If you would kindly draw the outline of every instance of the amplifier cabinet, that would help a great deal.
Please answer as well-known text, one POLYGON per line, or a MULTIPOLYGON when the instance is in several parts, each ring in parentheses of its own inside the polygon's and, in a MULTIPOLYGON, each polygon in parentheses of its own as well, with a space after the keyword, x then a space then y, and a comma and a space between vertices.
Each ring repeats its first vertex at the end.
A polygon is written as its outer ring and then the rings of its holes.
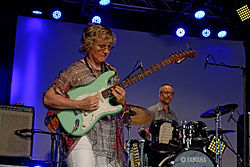
POLYGON ((29 138, 24 139, 14 134, 17 130, 28 129, 33 129, 34 125, 34 109, 35 108, 26 106, 6 105, 0 105, 0 156, 17 157, 26 157, 30 159, 32 158, 33 135, 29 138))

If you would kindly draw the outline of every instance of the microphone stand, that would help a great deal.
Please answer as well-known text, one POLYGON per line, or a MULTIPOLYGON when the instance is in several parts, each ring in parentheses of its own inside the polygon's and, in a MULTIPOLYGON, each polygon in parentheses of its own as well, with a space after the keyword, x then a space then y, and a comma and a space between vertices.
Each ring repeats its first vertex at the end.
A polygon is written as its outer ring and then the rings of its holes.
POLYGON ((140 62, 142 62, 138 60, 133 68, 133 69, 129 75, 125 77, 123 80, 124 80, 128 78, 135 72, 140 69, 143 70, 142 64, 140 62), (137 66, 138 63, 139 65, 137 66), (140 63, 140 64, 139 63, 140 63), (137 67, 136 66, 137 66, 137 67))
POLYGON ((249 147, 248 143, 249 137, 248 131, 249 119, 248 114, 246 112, 246 82, 247 72, 246 68, 241 66, 237 66, 227 65, 222 63, 218 64, 214 62, 215 63, 211 63, 207 62, 207 64, 217 66, 225 67, 230 68, 234 68, 242 70, 243 76, 244 97, 243 108, 243 119, 244 124, 243 128, 244 132, 243 131, 244 136, 243 149, 243 167, 248 167, 249 161, 249 147))
MULTIPOLYGON (((36 133, 46 134, 51 136, 51 161, 50 159, 51 163, 51 167, 58 167, 62 165, 60 163, 58 163, 59 161, 59 148, 58 143, 56 139, 56 135, 62 135, 59 133, 50 132, 46 131, 33 129, 29 129, 29 131, 32 135, 32 136, 36 133)), ((19 134, 18 136, 20 137, 25 135, 19 134)))
POLYGON ((236 66, 228 65, 221 63, 219 64, 215 63, 211 63, 207 62, 207 64, 211 65, 220 66, 231 68, 236 68, 244 70, 246 70, 246 68, 241 66, 236 66))
POLYGON ((234 151, 236 150, 234 150, 232 145, 229 139, 225 133, 224 137, 225 136, 229 144, 230 145, 225 146, 230 149, 231 152, 237 156, 237 163, 239 167, 241 167, 243 162, 243 161, 242 157, 238 154, 236 154, 238 153, 234 151))

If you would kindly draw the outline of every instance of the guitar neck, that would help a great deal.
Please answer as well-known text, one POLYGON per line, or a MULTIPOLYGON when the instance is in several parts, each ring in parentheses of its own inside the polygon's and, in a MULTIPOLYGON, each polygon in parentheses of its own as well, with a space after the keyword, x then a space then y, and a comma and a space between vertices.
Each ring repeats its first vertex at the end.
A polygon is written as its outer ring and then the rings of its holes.
POLYGON ((129 78, 126 79, 120 83, 118 85, 124 88, 126 88, 135 83, 146 77, 151 74, 157 71, 171 63, 169 59, 168 58, 164 60, 144 70, 134 75, 129 78))
MULTIPOLYGON (((125 89, 126 88, 135 83, 146 77, 151 74, 157 71, 171 63, 170 59, 168 58, 164 60, 144 70, 132 76, 117 84, 115 84, 125 89)), ((108 97, 112 96, 111 89, 109 88, 107 89, 102 92, 102 94, 104 98, 108 98, 108 97)))
MULTIPOLYGON (((116 85, 120 86, 125 89, 126 88, 142 79, 155 72, 166 66, 171 63, 175 63, 179 64, 180 63, 188 57, 192 57, 191 58, 195 57, 196 53, 194 50, 191 49, 184 51, 170 55, 169 57, 158 63, 128 78, 121 82, 116 85)), ((107 98, 112 96, 111 87, 103 91, 102 92, 103 97, 106 98, 107 98)))

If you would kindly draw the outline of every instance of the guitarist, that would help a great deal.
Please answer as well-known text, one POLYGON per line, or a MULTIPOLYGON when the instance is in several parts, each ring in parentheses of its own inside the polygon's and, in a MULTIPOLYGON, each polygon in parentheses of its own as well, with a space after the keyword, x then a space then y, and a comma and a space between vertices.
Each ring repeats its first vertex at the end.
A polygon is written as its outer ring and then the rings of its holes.
MULTIPOLYGON (((112 70, 116 72, 116 75, 110 79, 109 84, 111 86, 119 83, 119 77, 115 68, 105 62, 111 50, 116 42, 116 38, 111 29, 104 25, 91 23, 86 26, 82 35, 81 42, 80 51, 87 56, 76 62, 66 69, 62 71, 49 88, 43 93, 43 102, 45 106, 49 108, 45 121, 50 130, 63 134, 64 131, 60 125, 55 113, 65 109, 79 109, 87 111, 93 111, 99 109, 99 100, 97 96, 90 96, 81 100, 72 100, 67 96, 67 92, 72 88, 89 85, 99 76, 106 71, 112 70)), ((76 137, 68 135, 61 135, 61 147, 66 156, 66 162, 68 167, 121 167, 125 166, 126 161, 124 156, 122 131, 123 129, 122 119, 123 115, 123 111, 118 114, 113 116, 107 116, 99 120, 91 130, 85 135, 81 137, 76 137)), ((113 103, 125 106, 126 102, 125 97, 125 92, 123 88, 119 86, 116 86, 111 89, 114 96, 115 97, 113 103)))

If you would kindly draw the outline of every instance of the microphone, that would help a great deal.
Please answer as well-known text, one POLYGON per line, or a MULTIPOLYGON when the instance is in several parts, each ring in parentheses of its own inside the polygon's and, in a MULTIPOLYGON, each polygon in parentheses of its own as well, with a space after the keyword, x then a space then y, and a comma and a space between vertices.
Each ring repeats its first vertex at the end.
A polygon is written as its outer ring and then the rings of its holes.
POLYGON ((143 72, 143 69, 144 71, 142 61, 140 59, 140 66, 139 66, 143 72))
POLYGON ((204 69, 205 71, 206 69, 208 62, 208 57, 209 59, 210 55, 208 55, 205 62, 204 69))
POLYGON ((229 121, 233 118, 234 112, 235 111, 232 111, 229 118, 227 122, 231 122, 229 121))

